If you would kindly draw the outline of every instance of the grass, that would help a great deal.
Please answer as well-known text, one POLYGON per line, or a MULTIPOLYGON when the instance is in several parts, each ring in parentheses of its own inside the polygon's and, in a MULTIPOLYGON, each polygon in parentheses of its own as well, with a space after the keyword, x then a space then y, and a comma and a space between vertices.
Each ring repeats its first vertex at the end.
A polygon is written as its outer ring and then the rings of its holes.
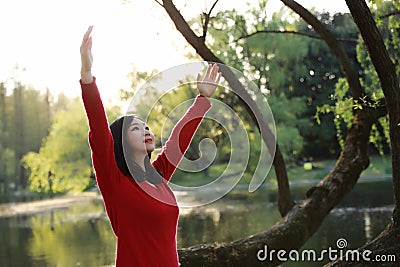
POLYGON ((209 168, 208 169, 209 177, 205 176, 202 172, 189 172, 183 171, 178 168, 175 172, 171 180, 171 182, 175 183, 175 184, 183 186, 194 187, 204 185, 209 183, 213 181, 215 177, 219 177, 222 173, 224 168, 227 165, 223 164, 216 164, 209 168))
MULTIPOLYGON (((287 168, 289 180, 292 181, 319 180, 325 177, 334 167, 336 163, 336 159, 329 159, 331 160, 316 161, 312 163, 313 167, 311 170, 307 170, 302 166, 290 166, 287 168)), ((390 157, 372 156, 370 158, 370 163, 367 169, 366 169, 361 173, 361 177, 364 176, 370 176, 375 175, 377 176, 391 173, 391 161, 390 157)), ((273 178, 275 177, 275 173, 272 169, 268 177, 273 178)))
POLYGON ((362 173, 362 176, 373 175, 392 174, 391 157, 389 156, 382 157, 378 156, 374 156, 370 158, 370 164, 368 168, 362 173))
MULTIPOLYGON (((325 177, 334 166, 336 162, 336 159, 329 159, 331 160, 316 161, 312 163, 313 168, 309 171, 302 166, 292 165, 287 166, 288 177, 290 181, 300 181, 319 180, 325 177)), ((178 169, 175 173, 171 181, 176 184, 183 186, 199 186, 207 184, 211 182, 222 174, 226 167, 226 164, 215 164, 208 169, 209 173, 209 177, 204 176, 202 172, 190 173, 182 171, 178 169)), ((370 164, 368 168, 362 172, 361 176, 377 176, 391 173, 391 157, 372 156, 370 159, 370 164)), ((274 182, 276 181, 274 169, 272 167, 267 176, 267 180, 274 182)), ((250 181, 252 173, 246 173, 239 183, 246 184, 250 181)), ((241 166, 239 164, 233 168, 237 168, 240 170, 241 166)))

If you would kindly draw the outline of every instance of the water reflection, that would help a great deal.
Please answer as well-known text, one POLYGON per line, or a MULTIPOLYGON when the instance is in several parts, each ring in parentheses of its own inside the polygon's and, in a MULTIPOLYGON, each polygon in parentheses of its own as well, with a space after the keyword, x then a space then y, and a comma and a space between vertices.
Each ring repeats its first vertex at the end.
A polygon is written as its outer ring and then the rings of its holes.
MULTIPOLYGON (((115 239, 100 200, 93 201, 67 208, 29 215, 0 218, 0 238, 2 242, 0 249, 0 266, 13 266, 17 267, 34 266, 110 266, 115 260, 115 239)), ((184 247, 213 242, 227 242, 263 231, 273 225, 280 217, 275 203, 270 201, 276 197, 276 191, 268 187, 251 194, 239 190, 210 205, 193 209, 182 209, 179 221, 178 238, 178 247, 184 247)), ((337 238, 345 238, 348 242, 348 248, 356 248, 375 237, 388 223, 392 212, 392 186, 390 181, 359 184, 325 220, 318 231, 306 244, 303 249, 311 249, 320 250, 335 246, 337 238)), ((296 186, 292 192, 297 199, 302 199, 308 186, 296 186)), ((307 262, 302 266, 321 266, 321 262, 314 264, 307 262)), ((302 263, 287 263, 283 266, 301 266, 302 263)))
MULTIPOLYGON (((316 251, 318 256, 321 250, 330 248, 337 249, 336 242, 338 239, 343 238, 347 241, 346 249, 355 249, 363 245, 378 235, 388 223, 392 214, 393 206, 383 206, 378 208, 363 208, 359 209, 353 208, 341 208, 333 210, 329 216, 325 220, 319 229, 307 242, 303 247, 302 250, 311 249, 316 251), (365 225, 368 223, 368 233, 367 235, 365 225), (367 223, 365 215, 369 218, 367 223)), ((327 258, 325 261, 315 262, 289 262, 284 264, 285 267, 306 266, 322 266, 330 261, 327 258)))
POLYGON ((178 239, 178 247, 186 247, 204 243, 215 242, 226 242, 238 239, 264 230, 275 223, 280 217, 278 212, 274 205, 265 202, 251 205, 239 205, 236 211, 234 208, 220 207, 229 200, 223 200, 220 206, 212 209, 198 209, 190 214, 181 216, 179 220, 178 239))
POLYGON ((1 233, 5 235, 2 239, 7 242, 7 246, 1 246, 0 253, 0 266, 96 266, 109 264, 114 261, 115 253, 115 238, 104 215, 103 207, 100 201, 96 201, 83 206, 76 206, 52 211, 29 216, 18 216, 0 220, 1 233))

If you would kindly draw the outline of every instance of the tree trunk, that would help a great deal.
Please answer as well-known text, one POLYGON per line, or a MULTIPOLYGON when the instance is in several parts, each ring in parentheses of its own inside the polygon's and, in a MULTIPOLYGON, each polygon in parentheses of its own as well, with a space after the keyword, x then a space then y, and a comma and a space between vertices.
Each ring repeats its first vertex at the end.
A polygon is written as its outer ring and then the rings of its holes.
MULTIPOLYGON (((372 241, 359 249, 359 251, 363 251, 367 249, 373 251, 370 258, 374 259, 375 255, 395 255, 397 261, 400 259, 400 176, 400 129, 399 125, 400 119, 400 89, 395 67, 389 56, 372 14, 364 0, 346 0, 346 2, 363 38, 371 59, 379 78, 385 97, 386 105, 389 116, 389 124, 392 160, 392 169, 395 204, 392 221, 382 233, 372 241)), ((326 266, 376 266, 374 262, 351 262, 337 261, 326 266)), ((380 262, 380 266, 398 266, 398 262, 385 262, 380 262)))
POLYGON ((398 78, 395 67, 389 56, 388 52, 386 48, 373 17, 369 9, 364 0, 346 0, 346 2, 363 38, 373 64, 378 75, 383 92, 385 96, 386 105, 389 117, 389 125, 392 159, 392 165, 394 192, 395 199, 394 226, 398 227, 400 222, 400 135, 400 90, 398 78))
POLYGON ((24 114, 23 91, 23 87, 20 83, 16 83, 14 91, 14 99, 16 132, 15 140, 16 142, 16 156, 17 162, 15 166, 15 173, 17 178, 15 184, 15 190, 19 190, 18 189, 20 185, 24 190, 26 186, 25 175, 25 168, 21 165, 21 161, 23 156, 25 145, 25 129, 24 114))
POLYGON ((208 167, 206 167, 202 159, 198 149, 199 145, 199 144, 196 140, 192 140, 190 144, 189 145, 188 151, 190 154, 193 160, 195 160, 196 167, 202 171, 203 176, 208 177, 209 177, 208 167))
POLYGON ((51 124, 51 118, 50 101, 51 103, 50 96, 50 91, 47 87, 46 92, 45 98, 46 110, 46 119, 45 124, 47 129, 46 132, 46 137, 49 133, 51 124))
POLYGON ((229 243, 221 244, 201 245, 179 250, 179 255, 181 263, 186 266, 275 266, 280 263, 273 257, 274 261, 261 262, 257 258, 257 253, 267 245, 269 251, 283 249, 287 251, 294 249, 298 249, 313 235, 330 211, 338 204, 345 194, 352 190, 352 189, 357 182, 361 172, 368 166, 369 161, 367 153, 367 147, 371 125, 376 120, 377 116, 376 110, 366 108, 357 112, 354 121, 348 132, 343 150, 334 168, 319 184, 308 191, 306 198, 303 203, 296 205, 290 210, 286 216, 269 229, 258 234, 229 243))
MULTIPOLYGON (((3 82, 0 85, 0 98, 1 116, 0 129, 0 133, 2 138, 1 143, 1 147, 4 155, 0 155, 1 156, 5 157, 5 149, 6 151, 7 145, 7 140, 6 131, 7 127, 6 108, 6 100, 5 102, 6 94, 6 88, 3 82)), ((7 163, 5 158, 1 161, 2 166, 1 171, 0 182, 2 181, 4 187, 3 190, 5 194, 7 194, 9 185, 8 184, 7 167, 7 163)))

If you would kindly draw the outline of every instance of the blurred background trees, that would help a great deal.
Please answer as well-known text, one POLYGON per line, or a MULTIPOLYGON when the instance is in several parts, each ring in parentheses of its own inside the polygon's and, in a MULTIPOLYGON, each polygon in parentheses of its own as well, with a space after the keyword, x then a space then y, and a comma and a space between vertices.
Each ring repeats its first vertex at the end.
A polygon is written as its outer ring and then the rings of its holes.
MULTIPOLYGON (((311 159, 318 160, 333 159, 340 153, 347 127, 353 118, 353 102, 339 64, 326 45, 303 20, 293 13, 283 9, 272 15, 265 12, 267 1, 259 1, 259 5, 244 11, 229 10, 215 14, 209 22, 206 43, 226 64, 239 70, 255 83, 267 97, 276 122, 278 142, 289 167, 311 159)), ((6 86, 6 80, 0 84, 0 187, 3 195, 10 191, 27 189, 47 193, 65 192, 71 190, 81 191, 94 184, 86 135, 87 129, 84 113, 78 99, 69 99, 64 95, 52 96, 50 92, 31 87, 15 80, 12 86, 6 86)), ((383 97, 378 78, 364 47, 350 14, 314 13, 318 18, 339 40, 362 77, 362 85, 374 101, 383 97)), ((389 14, 399 8, 397 2, 375 1, 373 9, 389 52, 399 71, 399 16, 389 14)), ((188 157, 194 159, 199 157, 198 144, 206 135, 219 145, 216 163, 223 164, 229 156, 229 143, 225 130, 210 120, 205 120, 188 152, 188 157)), ((166 94, 153 109, 148 123, 157 136, 161 138, 161 127, 156 120, 169 113, 177 102, 194 97, 193 88, 186 87, 166 94)), ((373 125, 370 137, 372 152, 382 155, 388 152, 388 117, 382 117, 373 125)), ((251 141, 260 139, 259 133, 252 123, 249 115, 241 106, 236 95, 221 92, 216 97, 235 107, 248 130, 251 141)), ((148 73, 133 69, 129 75, 132 82, 132 90, 121 90, 120 99, 126 102, 143 81, 154 75, 155 71, 148 73)), ((191 27, 201 35, 204 17, 197 17, 190 20, 191 27)), ((116 106, 108 108, 110 121, 122 113, 116 106)), ((251 142, 252 157, 257 158, 260 148, 253 146, 258 142, 251 142)), ((188 54, 189 59, 199 59, 198 55, 188 54)), ((252 171, 250 162, 248 172, 252 171)), ((208 175, 206 169, 203 174, 208 175)))

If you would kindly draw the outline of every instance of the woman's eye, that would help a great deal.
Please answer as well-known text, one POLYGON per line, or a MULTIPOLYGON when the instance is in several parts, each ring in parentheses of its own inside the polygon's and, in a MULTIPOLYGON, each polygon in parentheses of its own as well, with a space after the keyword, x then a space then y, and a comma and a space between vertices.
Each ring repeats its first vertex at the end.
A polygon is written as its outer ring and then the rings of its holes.
POLYGON ((139 127, 133 127, 132 130, 139 130, 139 127))

